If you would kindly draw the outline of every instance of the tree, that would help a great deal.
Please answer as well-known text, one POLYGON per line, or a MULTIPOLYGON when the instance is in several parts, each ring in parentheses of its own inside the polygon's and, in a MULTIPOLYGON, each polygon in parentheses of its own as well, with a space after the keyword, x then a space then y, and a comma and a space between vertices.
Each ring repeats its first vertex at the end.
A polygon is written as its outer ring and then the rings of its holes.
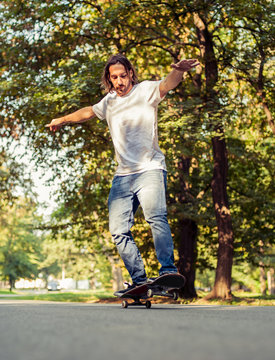
POLYGON ((219 248, 218 251, 218 258, 214 288, 210 296, 230 299, 231 295, 231 275, 233 260, 233 229, 227 193, 227 177, 228 169, 227 150, 224 135, 224 131, 219 113, 220 109, 219 102, 219 98, 215 88, 218 81, 218 66, 214 50, 213 35, 208 29, 207 20, 208 15, 205 10, 206 16, 195 13, 193 15, 201 51, 205 64, 205 96, 206 106, 211 124, 217 135, 212 137, 213 157, 214 164, 213 171, 213 177, 211 183, 213 201, 217 223, 219 248))
MULTIPOLYGON (((49 275, 54 275, 60 278, 73 278, 75 281, 88 279, 94 287, 97 283, 101 283, 105 287, 111 287, 111 267, 105 255, 95 251, 94 246, 91 250, 91 244, 82 239, 78 244, 75 240, 78 226, 71 227, 59 233, 56 238, 48 237, 43 243, 42 257, 44 261, 40 265, 39 270, 44 276, 46 283, 49 275)), ((95 242, 93 240, 93 247, 95 242)))
POLYGON ((2 223, 0 229, 1 238, 0 243, 0 261, 1 277, 5 280, 9 281, 11 291, 14 286, 16 280, 20 278, 35 278, 38 272, 38 267, 41 243, 39 238, 34 229, 35 225, 34 222, 35 217, 38 220, 34 213, 35 210, 33 204, 26 199, 20 198, 14 206, 5 205, 5 214, 1 216, 2 223))
MULTIPOLYGON (((3 204, 7 202, 11 204, 17 199, 17 195, 19 188, 30 194, 32 193, 31 186, 32 184, 30 180, 28 175, 26 174, 25 167, 16 160, 16 158, 8 152, 6 150, 3 145, 0 144, 0 204, 3 203, 3 204)), ((1 215, 1 209, 0 212, 1 215)))

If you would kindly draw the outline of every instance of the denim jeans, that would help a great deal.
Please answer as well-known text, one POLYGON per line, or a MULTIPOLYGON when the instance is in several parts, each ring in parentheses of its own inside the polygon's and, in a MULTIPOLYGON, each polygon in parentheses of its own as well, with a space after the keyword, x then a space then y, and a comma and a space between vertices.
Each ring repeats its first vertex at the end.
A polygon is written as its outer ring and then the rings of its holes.
POLYGON ((138 284, 143 282, 147 279, 145 270, 141 255, 132 236, 131 229, 134 224, 134 215, 139 205, 141 205, 146 220, 150 225, 153 237, 157 258, 161 266, 159 271, 160 275, 166 272, 177 272, 174 262, 173 245, 170 228, 167 219, 166 196, 166 171, 160 170, 152 170, 141 173, 114 177, 108 200, 109 212, 109 225, 110 231, 115 242, 119 253, 134 283, 138 284))

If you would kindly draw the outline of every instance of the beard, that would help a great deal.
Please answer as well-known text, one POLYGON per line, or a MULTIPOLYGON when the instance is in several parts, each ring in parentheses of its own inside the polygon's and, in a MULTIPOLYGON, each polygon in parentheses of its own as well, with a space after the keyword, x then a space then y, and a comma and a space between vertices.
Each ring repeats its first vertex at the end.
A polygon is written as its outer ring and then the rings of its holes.
POLYGON ((116 92, 120 94, 125 92, 126 87, 124 86, 120 86, 115 88, 116 92))
POLYGON ((115 88, 116 93, 120 96, 126 95, 131 89, 132 88, 132 84, 130 81, 129 83, 125 85, 121 85, 116 87, 115 88))

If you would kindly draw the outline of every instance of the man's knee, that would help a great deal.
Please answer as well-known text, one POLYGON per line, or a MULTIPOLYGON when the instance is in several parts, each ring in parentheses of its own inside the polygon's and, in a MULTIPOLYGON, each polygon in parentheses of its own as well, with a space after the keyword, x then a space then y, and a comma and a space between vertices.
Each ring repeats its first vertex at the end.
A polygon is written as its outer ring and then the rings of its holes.
POLYGON ((167 214, 166 209, 163 209, 163 211, 156 211, 150 212, 143 214, 145 215, 145 219, 149 224, 160 223, 167 223, 167 214))
POLYGON ((125 234, 126 234, 129 232, 129 228, 127 224, 125 222, 121 222, 116 219, 109 221, 109 230, 112 236, 115 237, 125 234))

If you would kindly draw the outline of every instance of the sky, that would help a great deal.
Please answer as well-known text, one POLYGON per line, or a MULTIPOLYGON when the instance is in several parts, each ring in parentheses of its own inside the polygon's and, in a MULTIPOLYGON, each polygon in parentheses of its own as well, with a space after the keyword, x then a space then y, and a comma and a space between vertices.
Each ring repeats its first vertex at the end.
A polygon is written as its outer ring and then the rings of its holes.
POLYGON ((36 167, 33 158, 33 154, 31 149, 27 148, 25 139, 21 137, 20 141, 17 141, 9 147, 9 152, 19 157, 20 156, 19 162, 24 164, 26 168, 26 173, 29 174, 34 184, 34 191, 38 196, 38 213, 42 215, 49 216, 52 212, 58 205, 54 193, 57 192, 57 186, 55 187, 51 183, 51 186, 47 186, 47 182, 52 176, 51 168, 47 170, 47 174, 44 174, 44 169, 36 167), (41 205, 45 203, 45 206, 41 205))

